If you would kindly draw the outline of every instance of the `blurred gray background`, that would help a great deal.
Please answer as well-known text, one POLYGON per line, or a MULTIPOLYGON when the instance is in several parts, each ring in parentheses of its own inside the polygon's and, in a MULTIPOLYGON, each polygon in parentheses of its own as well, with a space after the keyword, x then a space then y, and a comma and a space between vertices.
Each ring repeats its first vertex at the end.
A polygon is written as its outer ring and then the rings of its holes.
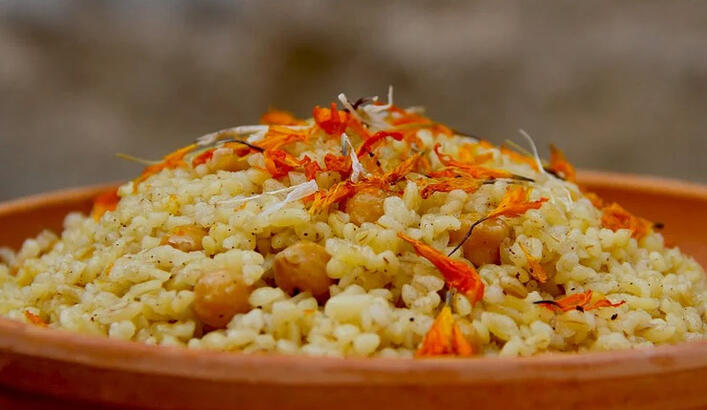
POLYGON ((0 1, 0 200, 58 188, 134 177, 142 167, 114 158, 116 151, 153 159, 209 131, 240 124, 255 123, 268 106, 288 109, 303 117, 310 115, 312 105, 328 103, 342 90, 352 97, 385 93, 388 84, 393 84, 399 104, 428 106, 428 114, 457 128, 499 142, 508 139, 523 142, 516 129, 525 128, 544 149, 550 141, 561 147, 578 167, 660 175, 707 183, 707 6, 705 2, 427 1, 238 1, 0 1))

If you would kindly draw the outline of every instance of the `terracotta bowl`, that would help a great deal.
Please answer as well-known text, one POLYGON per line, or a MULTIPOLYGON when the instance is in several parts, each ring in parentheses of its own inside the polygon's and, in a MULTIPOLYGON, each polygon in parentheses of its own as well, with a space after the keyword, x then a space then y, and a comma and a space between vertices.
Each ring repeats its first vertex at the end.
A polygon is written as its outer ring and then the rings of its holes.
MULTIPOLYGON (((632 408, 649 409, 705 408, 707 404, 707 340, 649 349, 587 354, 556 354, 527 358, 439 359, 417 360, 385 359, 333 359, 292 356, 246 355, 149 346, 44 329, 0 318, 0 409, 136 408, 203 409, 249 408, 344 409, 351 408, 422 409, 463 407, 508 409, 632 408)), ((707 187, 660 179, 589 172, 583 172, 580 181, 601 196, 621 202, 628 209, 653 220, 664 222, 666 240, 696 257, 704 266, 707 262, 707 187)), ((32 197, 0 205, 0 245, 15 245, 46 227, 60 229, 63 216, 70 210, 89 210, 92 197, 104 187, 89 187, 32 197)))

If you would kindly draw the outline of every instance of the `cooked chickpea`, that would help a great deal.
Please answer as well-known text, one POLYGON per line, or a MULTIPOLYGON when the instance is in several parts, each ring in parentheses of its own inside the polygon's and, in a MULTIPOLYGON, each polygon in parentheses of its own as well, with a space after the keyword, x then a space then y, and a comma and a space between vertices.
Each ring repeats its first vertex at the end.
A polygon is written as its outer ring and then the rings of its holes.
MULTIPOLYGON (((500 245, 504 238, 508 237, 510 233, 510 228, 503 221, 496 219, 491 219, 483 222, 477 225, 469 238, 462 247, 464 256, 476 266, 480 266, 486 264, 500 264, 500 245)), ((453 245, 458 244, 464 237, 472 223, 468 220, 464 220, 460 229, 455 231, 450 232, 450 240, 453 245)))
POLYGON ((205 229, 199 226, 191 225, 185 225, 183 226, 179 226, 174 229, 162 239, 162 244, 167 244, 175 248, 187 252, 202 250, 202 239, 207 233, 205 229))
POLYGON ((329 286, 334 282, 326 275, 326 265, 330 258, 324 247, 315 243, 307 241, 301 241, 283 250, 276 255, 274 262, 274 275, 277 286, 290 295, 300 292, 309 292, 321 303, 329 297, 329 286))
POLYGON ((349 214, 351 222, 355 224, 360 225, 365 222, 376 222, 384 213, 384 209, 383 204, 386 197, 385 193, 381 190, 372 191, 366 190, 355 194, 345 202, 344 212, 349 214))
POLYGON ((194 311, 198 319, 211 326, 221 328, 227 325, 235 314, 250 311, 248 300, 252 287, 244 283, 240 277, 225 270, 219 270, 202 274, 198 280, 194 289, 194 311))

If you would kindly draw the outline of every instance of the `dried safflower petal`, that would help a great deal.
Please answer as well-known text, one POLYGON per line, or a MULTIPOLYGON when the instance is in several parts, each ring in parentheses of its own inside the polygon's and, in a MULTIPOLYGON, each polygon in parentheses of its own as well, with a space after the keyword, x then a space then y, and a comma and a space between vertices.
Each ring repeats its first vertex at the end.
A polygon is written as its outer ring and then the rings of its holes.
POLYGON ((470 356, 474 354, 473 349, 456 324, 452 315, 450 307, 445 305, 440 312, 425 336, 415 355, 418 357, 430 357, 447 355, 460 356, 470 356))
POLYGON ((442 274, 448 286, 456 289, 463 293, 469 298, 472 303, 476 303, 482 299, 485 287, 478 273, 474 267, 461 261, 452 259, 443 253, 424 243, 409 237, 401 233, 397 233, 399 237, 412 245, 416 253, 430 261, 442 274))
POLYGON ((94 199, 93 207, 91 213, 94 220, 98 220, 107 212, 115 210, 120 199, 118 195, 118 188, 115 188, 99 195, 94 199))
POLYGON ((591 303, 593 293, 591 289, 582 293, 572 294, 556 300, 543 300, 534 302, 535 304, 539 304, 551 310, 567 312, 573 310, 587 311, 598 308, 605 307, 616 307, 625 303, 625 301, 615 303, 609 302, 606 298, 602 298, 595 302, 591 303))
POLYGON ((641 239, 643 237, 649 232, 653 225, 651 222, 643 218, 637 217, 627 211, 617 203, 613 203, 603 208, 601 222, 602 227, 615 231, 619 229, 629 229, 632 234, 631 236, 637 239, 641 239))

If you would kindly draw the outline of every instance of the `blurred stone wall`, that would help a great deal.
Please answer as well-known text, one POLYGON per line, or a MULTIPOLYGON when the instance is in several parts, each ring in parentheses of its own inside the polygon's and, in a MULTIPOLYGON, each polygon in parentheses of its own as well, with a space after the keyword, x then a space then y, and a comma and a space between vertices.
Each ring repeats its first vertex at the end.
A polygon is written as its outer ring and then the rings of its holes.
POLYGON ((398 104, 426 106, 430 115, 456 128, 499 142, 508 139, 524 143, 516 130, 523 127, 543 146, 554 141, 578 167, 660 175, 707 183, 707 163, 702 157, 707 148, 707 2, 659 2, 634 0, 625 2, 507 1, 292 1, 88 1, 0 0, 0 200, 62 187, 131 178, 141 167, 115 158, 113 153, 124 152, 153 159, 209 131, 239 124, 254 123, 268 106, 288 109, 304 117, 315 104, 327 104, 342 90, 352 97, 385 93, 388 84, 394 84, 398 104))

